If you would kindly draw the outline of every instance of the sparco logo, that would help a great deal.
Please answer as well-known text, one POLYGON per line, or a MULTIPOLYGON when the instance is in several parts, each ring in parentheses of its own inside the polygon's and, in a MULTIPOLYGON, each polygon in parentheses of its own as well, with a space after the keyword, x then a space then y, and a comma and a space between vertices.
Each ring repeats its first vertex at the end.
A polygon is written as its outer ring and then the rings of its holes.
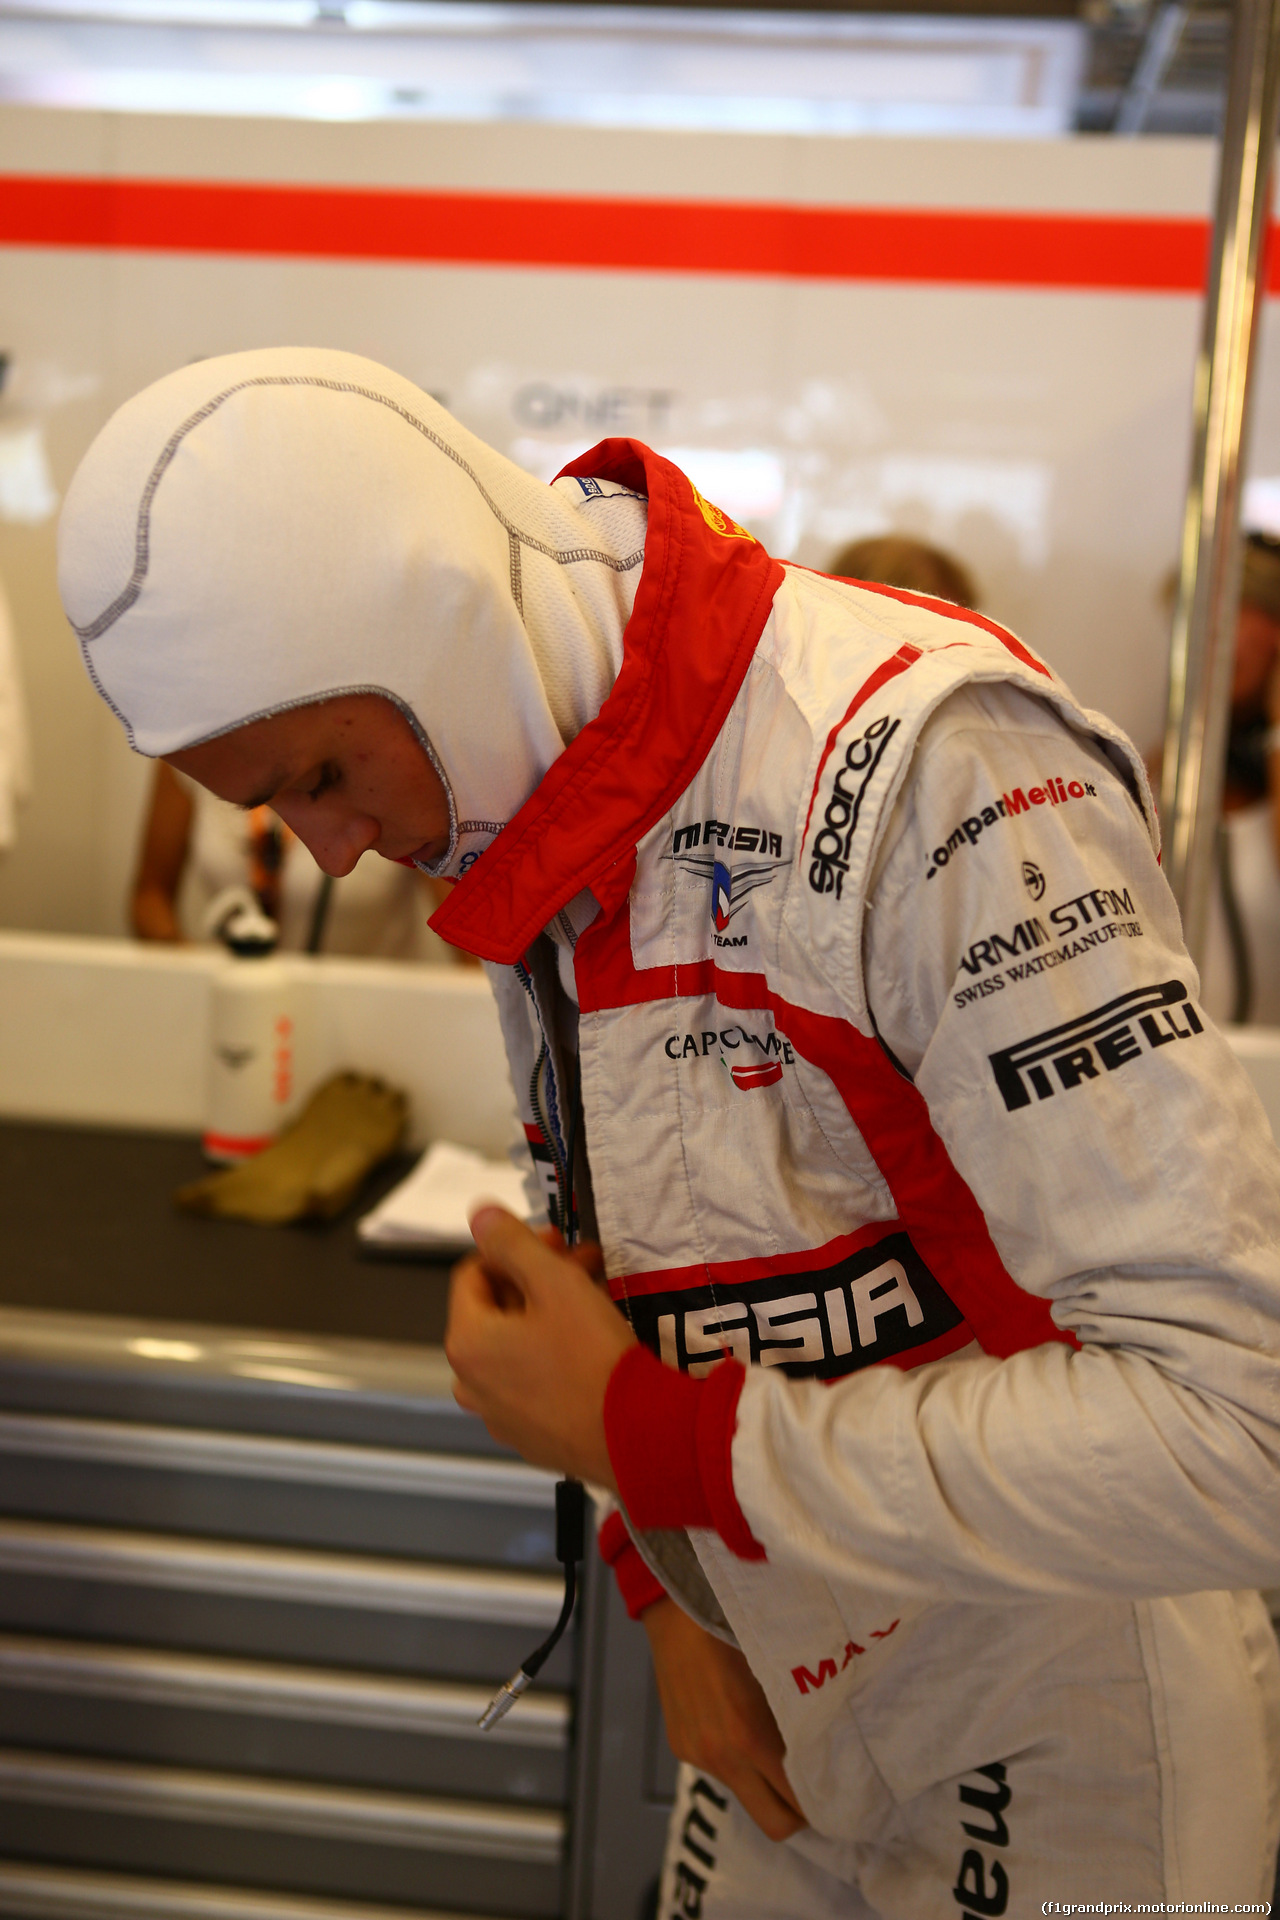
POLYGON ((1032 1091, 1040 1102, 1098 1076, 1175 1041, 1190 1039, 1204 1030, 1182 982, 1171 980, 1158 985, 1131 990, 1087 1014, 989 1055, 990 1065, 1007 1109, 1013 1112, 1031 1105, 1032 1091))
POLYGON ((750 1280, 724 1280, 654 1293, 630 1293, 625 1306, 638 1337, 670 1365, 700 1376, 716 1363, 726 1349, 745 1365, 778 1366, 794 1377, 834 1378, 931 1342, 961 1325, 961 1317, 904 1232, 898 1231, 823 1268, 750 1280))
POLYGON ((813 842, 808 877, 811 888, 819 894, 835 893, 840 899, 845 875, 849 870, 851 845, 857 829, 862 801, 884 754, 901 721, 883 716, 846 744, 823 815, 823 824, 813 842))

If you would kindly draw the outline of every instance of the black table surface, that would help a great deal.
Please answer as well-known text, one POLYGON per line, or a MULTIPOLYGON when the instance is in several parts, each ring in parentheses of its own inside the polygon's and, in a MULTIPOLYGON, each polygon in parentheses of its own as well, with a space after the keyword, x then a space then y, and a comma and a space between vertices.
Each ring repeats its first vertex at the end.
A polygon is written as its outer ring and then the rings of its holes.
POLYGON ((449 1265, 419 1258, 390 1260, 372 1255, 356 1240, 355 1223, 413 1165, 413 1156, 396 1156, 372 1175, 345 1213, 333 1222, 274 1227, 199 1218, 180 1212, 173 1203, 174 1190, 209 1170, 196 1139, 185 1136, 16 1122, 0 1123, 0 1305, 435 1344, 443 1335, 449 1265))

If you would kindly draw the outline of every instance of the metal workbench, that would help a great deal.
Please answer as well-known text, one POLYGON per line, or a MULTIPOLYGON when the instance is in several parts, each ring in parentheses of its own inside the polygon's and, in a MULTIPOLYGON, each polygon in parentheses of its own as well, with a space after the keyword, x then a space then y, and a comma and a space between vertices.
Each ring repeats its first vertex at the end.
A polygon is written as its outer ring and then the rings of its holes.
POLYGON ((530 1696, 487 1737, 473 1723, 494 1687, 545 1632, 559 1607, 551 1479, 503 1453, 454 1402, 441 1349, 446 1270, 428 1263, 373 1263, 359 1255, 352 1217, 325 1229, 259 1230, 176 1215, 169 1194, 201 1167, 194 1141, 10 1125, 0 1127, 0 1914, 24 1920, 346 1920, 470 1914, 513 1920, 639 1920, 656 1873, 673 1779, 641 1632, 630 1624, 593 1554, 577 1625, 530 1696))

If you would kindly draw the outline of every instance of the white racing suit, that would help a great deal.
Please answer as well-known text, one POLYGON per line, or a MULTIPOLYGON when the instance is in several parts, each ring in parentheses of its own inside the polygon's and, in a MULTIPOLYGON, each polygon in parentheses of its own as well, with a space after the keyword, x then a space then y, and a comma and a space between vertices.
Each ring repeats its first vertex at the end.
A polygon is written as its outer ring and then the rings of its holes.
POLYGON ((1008 634, 956 608, 782 568, 648 451, 615 441, 588 468, 650 495, 645 566, 615 692, 435 917, 442 933, 488 958, 535 1155, 564 1184, 569 1131, 586 1136, 573 1179, 584 1228, 600 1237, 612 1292, 655 1355, 701 1382, 696 1442, 677 1460, 661 1383, 610 1411, 610 1444, 640 1553, 682 1605, 744 1651, 775 1713, 809 1831, 781 1848, 763 1839, 716 1784, 685 1774, 660 1909, 669 1916, 1024 1915, 1053 1900, 1256 1900, 1269 1894, 1277 1840, 1280 1679, 1275 1644, 1255 1587, 1280 1583, 1280 1161, 1249 1083, 1196 1004, 1197 984, 1154 850, 1149 794, 1133 749, 1008 634), (575 1026, 583 1120, 570 1119, 575 1026), (725 1350, 747 1370, 726 1396, 725 1350))

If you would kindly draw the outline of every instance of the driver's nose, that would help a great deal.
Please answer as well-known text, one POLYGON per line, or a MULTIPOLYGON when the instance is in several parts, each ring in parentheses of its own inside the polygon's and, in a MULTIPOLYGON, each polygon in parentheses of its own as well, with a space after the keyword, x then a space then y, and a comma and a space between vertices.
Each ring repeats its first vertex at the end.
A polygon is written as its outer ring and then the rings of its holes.
POLYGON ((320 869, 335 879, 343 877, 351 872, 362 855, 377 843, 380 831, 377 821, 366 815, 357 815, 319 820, 312 818, 299 823, 288 822, 291 828, 308 848, 320 869))

